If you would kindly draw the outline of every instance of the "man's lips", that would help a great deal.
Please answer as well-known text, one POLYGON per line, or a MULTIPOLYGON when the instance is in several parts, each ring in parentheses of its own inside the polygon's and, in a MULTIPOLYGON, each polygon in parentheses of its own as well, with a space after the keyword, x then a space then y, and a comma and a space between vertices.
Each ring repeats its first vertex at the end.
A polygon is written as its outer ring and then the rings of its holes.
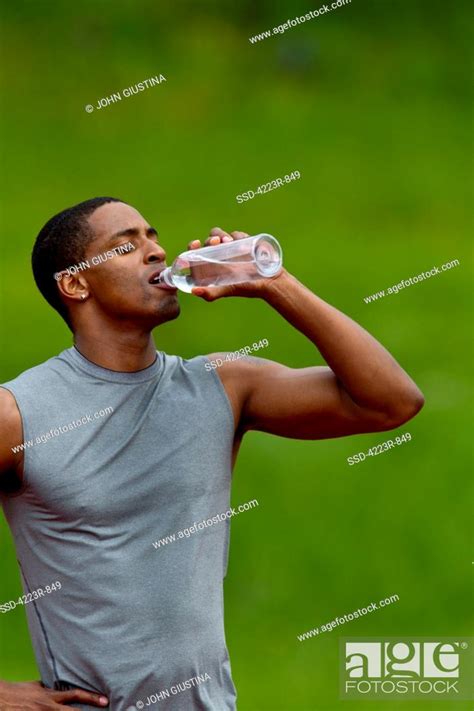
POLYGON ((159 281, 159 277, 166 267, 162 268, 164 269, 157 270, 151 274, 149 278, 148 283, 153 286, 157 287, 161 289, 170 291, 175 292, 178 290, 174 287, 170 286, 163 281, 159 281))
POLYGON ((166 283, 162 282, 164 283, 155 284, 151 286, 156 286, 156 287, 164 290, 168 290, 173 292, 177 292, 177 288, 169 286, 166 283))

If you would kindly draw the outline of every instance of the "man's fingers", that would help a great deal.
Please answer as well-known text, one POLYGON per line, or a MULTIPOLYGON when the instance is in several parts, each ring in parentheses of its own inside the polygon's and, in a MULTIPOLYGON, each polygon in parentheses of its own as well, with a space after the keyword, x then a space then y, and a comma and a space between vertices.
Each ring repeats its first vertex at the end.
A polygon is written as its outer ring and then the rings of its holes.
POLYGON ((230 296, 234 295, 233 285, 225 285, 227 286, 215 287, 194 287, 191 293, 201 298, 206 301, 211 302, 219 298, 230 296))
POLYGON ((75 701, 91 705, 102 708, 108 707, 108 699, 103 695, 90 692, 80 689, 71 689, 73 690, 51 692, 51 697, 57 702, 61 704, 67 703, 75 701))
POLYGON ((210 237, 206 240, 205 245, 208 246, 215 246, 221 243, 229 242, 233 239, 228 232, 224 231, 219 227, 215 227, 210 230, 210 237))
POLYGON ((219 227, 215 227, 210 230, 209 237, 218 236, 218 237, 231 236, 226 231, 222 230, 223 229, 219 227))
POLYGON ((237 240, 242 239, 249 237, 248 233, 246 233, 242 231, 233 231, 230 233, 233 238, 233 239, 237 240))
MULTIPOLYGON (((228 243, 236 240, 243 239, 249 236, 248 233, 241 231, 234 231, 230 234, 219 227, 215 227, 210 230, 209 237, 205 240, 204 246, 216 246, 222 243, 228 243)), ((196 249, 201 247, 201 243, 200 240, 193 240, 188 245, 188 250, 196 249)))
POLYGON ((205 242, 205 246, 216 246, 222 243, 230 242, 234 239, 229 235, 226 234, 221 237, 216 235, 209 237, 205 242))
MULTIPOLYGON (((225 237, 221 238, 220 236, 215 235, 206 239, 205 244, 205 246, 215 246, 220 244, 222 239, 226 238, 225 237)), ((229 239, 231 239, 230 236, 229 239)))

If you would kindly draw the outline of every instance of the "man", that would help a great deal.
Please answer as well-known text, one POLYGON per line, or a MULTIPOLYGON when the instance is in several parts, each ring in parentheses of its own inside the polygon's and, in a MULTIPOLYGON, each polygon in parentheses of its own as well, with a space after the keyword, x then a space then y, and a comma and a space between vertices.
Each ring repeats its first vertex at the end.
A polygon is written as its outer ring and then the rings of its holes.
MULTIPOLYGON (((194 288, 193 293, 208 301, 230 296, 263 299, 319 349, 329 366, 293 369, 260 357, 225 361, 218 370, 203 367, 220 353, 185 360, 156 350, 151 334, 153 328, 176 318, 180 312, 176 290, 156 283, 156 277, 165 267, 165 252, 157 241, 157 233, 133 207, 113 198, 94 198, 64 211, 44 225, 33 249, 33 272, 41 293, 66 320, 74 335, 74 347, 26 372, 0 388, 1 462, 4 507, 15 541, 25 592, 32 595, 57 580, 62 587, 25 605, 42 683, 0 684, 0 708, 51 711, 73 707, 91 709, 109 703, 113 711, 155 707, 157 711, 234 710, 235 698, 223 627, 222 585, 227 563, 229 522, 221 522, 156 550, 153 541, 229 510, 231 471, 244 433, 252 429, 295 439, 317 439, 388 430, 402 425, 419 411, 424 401, 419 389, 383 347, 360 326, 313 294, 284 269, 274 277, 231 286, 194 288), (112 258, 95 258, 110 252, 112 258)), ((206 246, 243 238, 247 234, 213 228, 206 246)), ((202 246, 195 240, 188 248, 202 246)))

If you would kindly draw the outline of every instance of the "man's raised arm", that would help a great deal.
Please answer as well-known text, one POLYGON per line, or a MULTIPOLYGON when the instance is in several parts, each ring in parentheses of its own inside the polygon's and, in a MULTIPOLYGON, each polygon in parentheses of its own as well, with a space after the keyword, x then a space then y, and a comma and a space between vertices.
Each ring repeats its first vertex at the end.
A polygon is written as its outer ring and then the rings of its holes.
MULTIPOLYGON (((347 316, 321 299, 283 269, 278 276, 249 283, 218 287, 195 288, 192 292, 210 302, 220 297, 239 296, 263 299, 316 346, 329 367, 290 368, 274 362, 256 358, 225 362, 218 372, 232 400, 237 401, 234 411, 240 413, 240 428, 260 430, 290 438, 313 439, 328 438, 367 432, 388 430, 399 426, 413 417, 423 407, 424 399, 419 388, 384 347, 364 329, 347 316)), ((224 232, 215 227, 211 245, 218 236, 223 241, 224 232)), ((231 238, 240 239, 247 234, 233 231, 231 238)))

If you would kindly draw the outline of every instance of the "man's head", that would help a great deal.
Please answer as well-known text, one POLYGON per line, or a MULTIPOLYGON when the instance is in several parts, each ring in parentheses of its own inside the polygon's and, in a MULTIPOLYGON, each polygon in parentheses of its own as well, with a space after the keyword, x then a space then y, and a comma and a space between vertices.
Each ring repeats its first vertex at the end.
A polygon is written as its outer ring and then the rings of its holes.
POLYGON ((74 331, 85 322, 84 316, 95 321, 121 322, 123 327, 138 325, 150 328, 179 316, 179 306, 174 291, 168 291, 149 283, 150 276, 164 268, 166 255, 162 247, 157 244, 157 233, 133 207, 115 198, 101 197, 85 201, 63 211, 49 220, 41 230, 35 242, 32 255, 33 272, 37 286, 50 305, 56 309, 74 331))

